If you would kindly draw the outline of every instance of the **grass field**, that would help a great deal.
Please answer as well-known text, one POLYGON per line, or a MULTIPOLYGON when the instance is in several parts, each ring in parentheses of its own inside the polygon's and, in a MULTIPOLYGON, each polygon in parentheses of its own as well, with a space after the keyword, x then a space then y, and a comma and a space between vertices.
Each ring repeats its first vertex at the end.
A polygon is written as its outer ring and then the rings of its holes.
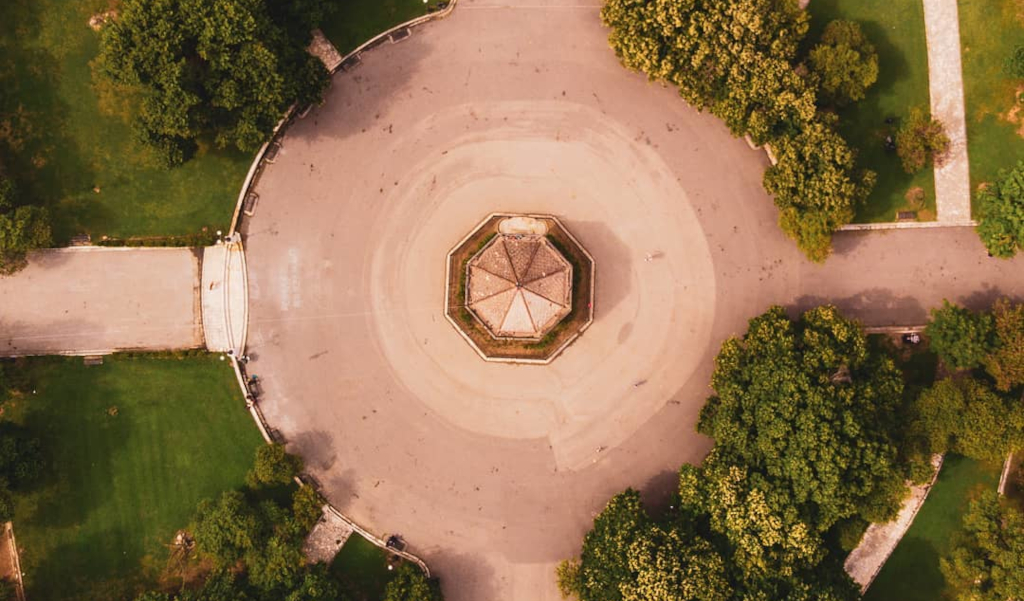
POLYGON ((875 171, 879 178, 866 204, 856 213, 855 222, 876 222, 893 221, 898 210, 918 210, 919 219, 935 219, 934 177, 929 167, 914 175, 905 174, 896 153, 884 147, 885 136, 896 128, 885 123, 888 117, 904 118, 914 106, 927 109, 929 105, 928 70, 922 3, 918 0, 813 0, 808 8, 812 16, 812 28, 808 38, 814 44, 828 22, 839 18, 857 21, 876 48, 879 56, 879 77, 865 99, 840 111, 840 130, 851 145, 859 151, 860 164, 875 171), (906 199, 907 192, 918 187, 924 192, 924 202, 920 208, 911 206, 906 199))
POLYGON ((32 358, 22 366, 37 393, 18 398, 10 403, 4 415, 28 426, 41 440, 48 457, 41 484, 18 501, 15 526, 29 598, 33 601, 114 601, 131 598, 138 587, 152 583, 167 564, 167 546, 177 529, 187 526, 198 501, 241 486, 261 438, 246 410, 229 365, 209 355, 186 359, 112 357, 106 357, 102 366, 84 367, 81 358, 32 358))
MULTIPOLYGON (((343 55, 351 51, 374 36, 396 25, 426 14, 429 5, 421 0, 336 0, 334 13, 328 16, 321 28, 325 35, 343 55)), ((437 0, 429 0, 433 5, 437 0)))
POLYGON ((347 540, 330 566, 330 573, 341 585, 341 589, 347 592, 354 601, 377 601, 383 597, 384 590, 393 573, 387 569, 387 553, 358 534, 354 534, 347 540))
POLYGON ((1000 168, 1010 168, 1019 160, 1024 160, 1024 80, 1011 80, 1003 71, 1004 62, 1017 46, 1024 45, 1024 5, 1018 0, 959 0, 959 9, 964 89, 967 117, 968 148, 972 187, 995 180, 1000 168))
POLYGON ((100 35, 87 25, 90 16, 110 8, 110 0, 6 0, 0 24, 0 159, 30 202, 50 206, 55 219, 55 236, 60 243, 79 233, 120 237, 183 235, 208 229, 226 229, 251 157, 241 153, 201 149, 195 159, 171 171, 155 164, 147 151, 133 141, 130 124, 130 96, 111 88, 95 70, 100 35))
POLYGON ((984 464, 958 456, 947 455, 938 479, 913 523, 864 596, 864 601, 936 601, 947 599, 944 580, 939 568, 939 558, 946 552, 952 534, 960 528, 962 516, 968 502, 977 491, 997 488, 1001 466, 984 464))

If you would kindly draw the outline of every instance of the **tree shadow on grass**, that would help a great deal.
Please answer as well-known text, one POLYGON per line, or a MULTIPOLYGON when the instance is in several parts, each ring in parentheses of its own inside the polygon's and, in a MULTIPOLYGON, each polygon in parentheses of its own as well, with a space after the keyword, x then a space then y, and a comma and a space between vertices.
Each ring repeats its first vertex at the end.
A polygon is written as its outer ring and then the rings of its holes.
POLYGON ((939 567, 939 553, 932 543, 921 538, 907 536, 902 539, 863 598, 867 601, 935 601, 941 599, 945 583, 939 567))
POLYGON ((90 189, 93 171, 76 141, 67 134, 68 123, 66 117, 71 107, 59 96, 64 67, 55 55, 36 46, 43 37, 42 13, 47 9, 42 3, 17 0, 5 5, 5 17, 0 29, 0 159, 17 185, 24 203, 53 206, 64 197, 90 189))
MULTIPOLYGON (((100 532, 81 537, 74 537, 46 550, 45 556, 38 556, 36 549, 28 548, 22 549, 22 562, 26 575, 26 597, 35 601, 131 601, 156 574, 147 573, 144 567, 141 553, 136 549, 125 549, 119 543, 120 537, 111 532, 100 532)), ((24 545, 19 537, 19 548, 24 545)))

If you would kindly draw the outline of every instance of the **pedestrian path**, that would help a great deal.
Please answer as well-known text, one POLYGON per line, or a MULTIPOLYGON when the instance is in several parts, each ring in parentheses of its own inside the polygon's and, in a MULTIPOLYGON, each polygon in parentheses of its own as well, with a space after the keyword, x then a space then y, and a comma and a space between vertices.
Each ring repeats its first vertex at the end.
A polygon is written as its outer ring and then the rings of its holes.
POLYGON ((934 167, 937 213, 937 219, 941 224, 960 225, 971 223, 971 196, 968 157, 958 12, 957 0, 923 0, 929 71, 930 105, 932 116, 943 124, 951 143, 948 155, 942 162, 934 167))
POLYGON ((0 278, 0 356, 52 354, 103 354, 119 350, 164 350, 202 347, 204 342, 199 302, 200 262, 198 254, 187 248, 70 247, 31 252, 28 267, 15 275, 0 278))

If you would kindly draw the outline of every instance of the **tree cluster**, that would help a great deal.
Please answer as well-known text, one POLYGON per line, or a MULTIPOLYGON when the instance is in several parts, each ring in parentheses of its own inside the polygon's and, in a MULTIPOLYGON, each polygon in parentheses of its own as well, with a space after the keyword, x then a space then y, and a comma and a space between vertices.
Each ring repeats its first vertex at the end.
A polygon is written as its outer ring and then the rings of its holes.
POLYGON ((600 12, 604 23, 612 29, 609 41, 624 66, 675 86, 686 101, 721 118, 735 135, 746 135, 759 144, 768 144, 775 152, 779 163, 766 171, 764 184, 779 208, 782 227, 811 259, 822 262, 831 250, 831 232, 852 219, 855 207, 865 199, 874 184, 874 174, 857 168, 855 153, 835 129, 835 116, 819 109, 818 100, 837 105, 857 100, 877 77, 877 55, 856 24, 841 21, 830 25, 807 59, 812 68, 796 67, 800 43, 808 31, 809 16, 792 0, 686 0, 678 3, 661 0, 608 0, 600 12))
POLYGON ((974 312, 946 301, 941 308, 932 311, 932 319, 926 330, 932 348, 947 367, 960 371, 938 382, 920 395, 915 404, 911 431, 922 453, 938 453, 950 451, 981 460, 1001 460, 1009 452, 1024 447, 1024 412, 1020 406, 1024 389, 1024 306, 1000 298, 989 312, 974 312))
MULTIPOLYGON (((205 500, 198 505, 191 529, 198 554, 214 566, 212 574, 200 587, 171 594, 161 591, 149 591, 138 597, 137 601, 344 601, 350 598, 323 564, 307 564, 302 552, 303 542, 321 516, 324 500, 309 486, 296 487, 290 494, 290 501, 284 501, 302 465, 300 458, 285 452, 283 445, 262 445, 257 451, 253 469, 249 473, 247 489, 224 492, 217 500, 205 500)), ((416 566, 402 563, 380 601, 442 601, 436 581, 429 580, 416 566)))
POLYGON ((997 181, 984 186, 978 194, 980 219, 977 232, 991 255, 1003 258, 1010 258, 1024 248, 1024 161, 1019 161, 1013 170, 1001 170, 997 181))
POLYGON ((154 149, 167 165, 179 164, 192 156, 200 139, 210 135, 219 147, 233 146, 248 153, 258 148, 267 138, 290 104, 318 102, 328 83, 327 71, 319 60, 305 51, 312 28, 318 24, 327 5, 324 0, 285 2, 274 0, 123 0, 117 18, 104 30, 99 61, 105 73, 117 84, 138 92, 142 99, 134 128, 139 139, 154 149))
POLYGON ((700 466, 682 466, 675 508, 661 519, 652 519, 641 506, 639 493, 629 489, 612 499, 586 535, 579 560, 562 564, 557 572, 561 588, 585 601, 777 599, 838 601, 858 598, 858 592, 832 551, 837 534, 851 522, 885 521, 894 517, 905 494, 910 465, 900 452, 903 442, 897 418, 903 402, 902 375, 888 356, 869 345, 858 324, 843 317, 833 306, 811 309, 794 322, 778 306, 751 320, 745 337, 727 341, 716 358, 711 397, 701 412, 697 430, 714 438, 716 446, 700 466))
POLYGON ((52 243, 49 217, 46 209, 36 206, 24 205, 17 202, 17 194, 13 181, 4 176, 0 169, 0 275, 10 275, 25 267, 27 263, 26 259, 28 251, 47 246, 52 243))
POLYGON ((1004 601, 1024 598, 1024 514, 1018 509, 999 497, 994 491, 986 491, 981 497, 973 501, 963 519, 962 528, 954 538, 950 553, 940 560, 941 571, 958 601, 1004 601))

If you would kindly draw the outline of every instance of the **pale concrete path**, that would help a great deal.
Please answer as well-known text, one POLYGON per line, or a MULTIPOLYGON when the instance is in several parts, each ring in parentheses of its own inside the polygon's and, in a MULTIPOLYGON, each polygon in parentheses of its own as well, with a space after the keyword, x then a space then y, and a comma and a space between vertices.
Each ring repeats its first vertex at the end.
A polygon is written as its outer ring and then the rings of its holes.
POLYGON ((70 353, 87 354, 133 349, 161 350, 201 347, 203 340, 199 302, 200 260, 192 249, 71 247, 30 253, 28 267, 14 276, 0 278, 0 356, 70 353))
POLYGON ((261 205, 245 225, 250 296, 248 371, 263 380, 262 411, 304 459, 336 507, 375 533, 400 532, 442 578, 450 601, 559 600, 553 574, 557 562, 578 552, 582 536, 612 494, 633 485, 657 503, 676 487, 679 465, 702 460, 710 442, 693 431, 706 395, 714 357, 724 338, 745 332, 747 320, 776 303, 798 308, 831 300, 871 325, 922 322, 943 297, 977 304, 996 293, 1024 296, 1024 257, 1014 261, 989 260, 971 228, 839 234, 836 256, 823 266, 808 264, 777 226, 778 212, 760 184, 767 159, 730 134, 717 119, 690 109, 675 93, 624 70, 608 47, 597 1, 541 0, 511 7, 495 0, 463 0, 450 18, 419 28, 409 40, 368 51, 356 70, 336 74, 325 103, 289 128, 281 150, 258 184, 261 205), (548 366, 501 365, 482 362, 443 317, 445 253, 493 210, 556 214, 596 259, 596 322, 564 355, 548 366))
POLYGON ((206 348, 213 352, 233 352, 240 355, 245 345, 246 326, 248 318, 248 291, 244 250, 240 241, 231 241, 203 248, 201 293, 203 330, 206 348))
POLYGON ((929 71, 930 109, 933 117, 942 122, 951 143, 949 154, 941 163, 934 166, 934 174, 938 222, 953 224, 965 224, 971 222, 971 197, 960 40, 957 0, 923 0, 929 71))

